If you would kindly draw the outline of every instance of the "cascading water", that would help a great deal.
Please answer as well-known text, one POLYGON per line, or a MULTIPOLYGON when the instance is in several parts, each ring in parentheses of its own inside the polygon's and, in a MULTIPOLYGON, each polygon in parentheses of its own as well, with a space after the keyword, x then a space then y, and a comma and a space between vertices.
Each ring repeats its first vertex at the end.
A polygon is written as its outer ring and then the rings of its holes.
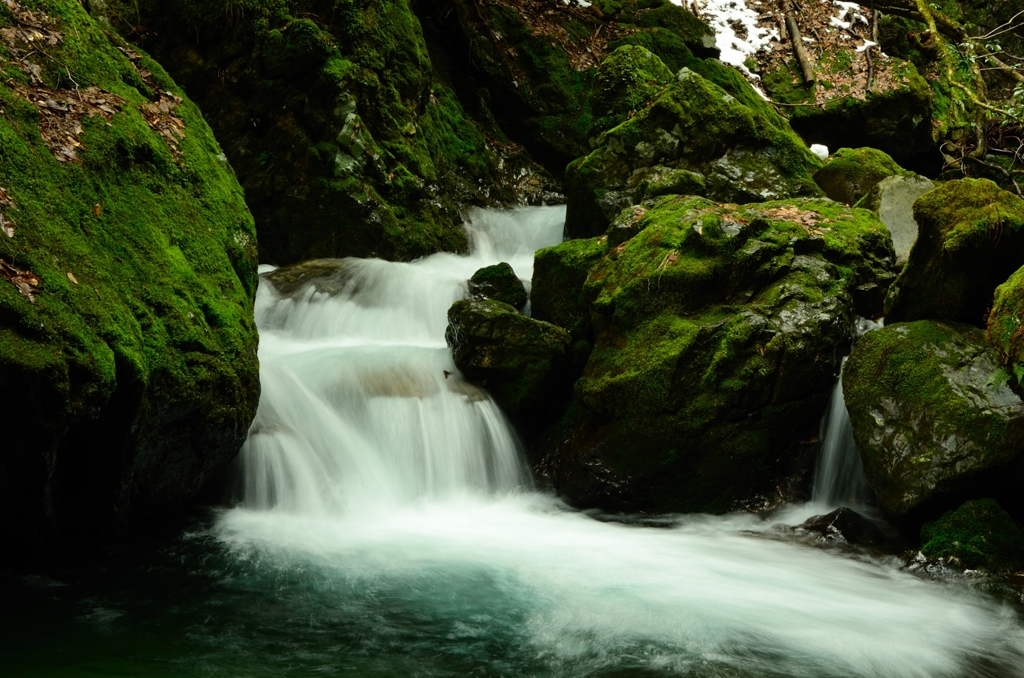
POLYGON ((937 677, 1024 675, 1024 628, 1013 609, 965 588, 929 583, 897 571, 890 563, 851 559, 782 539, 772 525, 754 516, 686 516, 666 520, 667 530, 599 522, 530 489, 514 435, 487 396, 459 379, 443 339, 448 306, 465 293, 465 280, 480 266, 507 260, 522 278, 530 278, 533 250, 560 240, 563 209, 533 208, 504 213, 477 211, 469 221, 475 249, 470 256, 438 255, 410 264, 349 260, 344 291, 332 297, 309 290, 288 299, 262 285, 257 302, 264 398, 238 466, 241 505, 222 514, 214 531, 229 556, 224 580, 256 601, 260 632, 222 631, 217 642, 244 648, 266 675, 282 675, 301 665, 307 671, 354 671, 377 675, 615 675, 752 676, 937 677), (281 660, 279 637, 294 648, 281 660))

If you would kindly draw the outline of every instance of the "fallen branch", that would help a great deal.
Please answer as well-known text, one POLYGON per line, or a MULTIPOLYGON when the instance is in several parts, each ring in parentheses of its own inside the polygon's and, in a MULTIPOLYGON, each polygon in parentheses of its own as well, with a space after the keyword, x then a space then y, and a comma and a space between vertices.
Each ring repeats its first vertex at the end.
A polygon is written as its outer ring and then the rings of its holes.
POLYGON ((816 78, 814 68, 803 46, 803 40, 793 11, 789 9, 786 13, 786 23, 794 53, 800 65, 803 77, 806 84, 814 86, 816 78))

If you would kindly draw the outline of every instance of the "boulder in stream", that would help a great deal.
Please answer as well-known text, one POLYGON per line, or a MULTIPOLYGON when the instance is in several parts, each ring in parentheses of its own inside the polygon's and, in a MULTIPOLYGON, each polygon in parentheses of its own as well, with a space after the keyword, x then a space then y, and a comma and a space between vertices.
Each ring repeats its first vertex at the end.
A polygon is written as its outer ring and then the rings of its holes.
POLYGON ((851 545, 862 546, 889 553, 899 553, 904 546, 903 540, 897 531, 887 524, 848 507, 841 507, 826 514, 811 517, 795 528, 798 531, 804 531, 815 534, 827 542, 843 542, 851 545))
POLYGON ((830 200, 798 199, 746 205, 719 204, 703 198, 670 196, 628 210, 635 234, 612 247, 607 235, 585 241, 569 241, 541 252, 539 260, 570 263, 537 271, 534 281, 535 296, 551 283, 564 280, 569 284, 558 292, 560 316, 580 334, 593 336, 593 346, 567 412, 534 449, 537 467, 570 502, 613 510, 724 512, 737 500, 774 485, 793 442, 814 436, 843 354, 851 341, 856 307, 852 291, 866 284, 886 285, 891 278, 891 245, 886 228, 867 211, 846 208, 830 200), (589 329, 579 329, 579 318, 589 318, 589 329), (578 271, 590 266, 583 283, 578 271))
POLYGON ((945 513, 938 520, 925 524, 920 531, 921 553, 927 558, 955 562, 962 569, 982 569, 992 572, 1013 572, 1024 568, 1024 531, 995 500, 987 498, 967 501, 957 509, 945 513))
POLYGON ((507 304, 521 310, 526 303, 528 297, 526 289, 523 283, 518 277, 510 264, 502 262, 497 264, 482 268, 475 272, 468 282, 468 288, 471 295, 484 299, 489 299, 507 304))
POLYGON ((865 474, 882 508, 893 518, 905 523, 934 512, 936 508, 983 491, 1012 495, 1016 504, 1024 481, 1024 402, 1007 384, 995 351, 990 348, 982 330, 964 324, 932 321, 891 324, 859 338, 845 367, 843 381, 854 437, 861 452, 865 474))

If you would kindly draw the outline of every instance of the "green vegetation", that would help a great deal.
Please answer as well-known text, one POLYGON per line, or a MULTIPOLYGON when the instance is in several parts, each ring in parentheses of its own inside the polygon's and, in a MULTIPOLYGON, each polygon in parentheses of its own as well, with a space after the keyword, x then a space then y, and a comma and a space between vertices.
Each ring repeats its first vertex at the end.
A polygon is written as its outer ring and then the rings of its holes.
POLYGON ((963 567, 969 569, 983 569, 993 572, 1018 570, 1024 566, 1024 532, 993 499, 979 499, 966 502, 956 510, 947 512, 937 521, 925 524, 921 530, 921 552, 929 558, 958 560, 963 567))
POLYGON ((1 213, 14 231, 0 237, 0 389, 22 395, 7 402, 4 454, 0 466, 0 493, 15 524, 37 535, 121 529, 133 516, 189 500, 210 473, 230 460, 241 446, 258 399, 257 337, 252 315, 256 281, 255 231, 238 183, 198 109, 156 63, 108 35, 73 0, 28 1, 0 7, 0 27, 41 26, 53 39, 28 46, 7 33, 0 47, 0 158, 1 213), (18 56, 39 70, 19 68, 18 56))

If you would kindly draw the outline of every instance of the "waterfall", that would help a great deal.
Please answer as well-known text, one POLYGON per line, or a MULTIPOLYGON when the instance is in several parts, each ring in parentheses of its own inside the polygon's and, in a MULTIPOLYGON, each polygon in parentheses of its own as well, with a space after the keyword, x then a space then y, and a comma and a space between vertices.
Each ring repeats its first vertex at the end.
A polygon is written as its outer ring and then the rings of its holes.
POLYGON ((509 262, 520 277, 530 280, 535 249, 560 242, 565 208, 524 208, 511 212, 475 211, 467 221, 473 253, 467 257, 441 253, 412 263, 349 259, 338 263, 345 279, 341 292, 332 296, 309 286, 297 294, 282 296, 270 283, 261 283, 256 304, 263 395, 249 436, 236 463, 237 497, 245 507, 327 515, 379 505, 395 505, 471 492, 506 492, 528 483, 516 436, 497 407, 484 393, 461 378, 444 341, 447 308, 466 294, 466 280, 480 267, 500 261, 509 262))
MULTIPOLYGON (((822 445, 815 471, 812 489, 812 503, 831 507, 848 507, 862 511, 873 510, 874 497, 864 474, 860 453, 854 440, 852 426, 843 393, 842 374, 847 358, 844 357, 825 415, 822 420, 820 437, 822 445)), ((868 331, 881 327, 881 324, 859 317, 855 326, 855 334, 858 338, 868 331)))

